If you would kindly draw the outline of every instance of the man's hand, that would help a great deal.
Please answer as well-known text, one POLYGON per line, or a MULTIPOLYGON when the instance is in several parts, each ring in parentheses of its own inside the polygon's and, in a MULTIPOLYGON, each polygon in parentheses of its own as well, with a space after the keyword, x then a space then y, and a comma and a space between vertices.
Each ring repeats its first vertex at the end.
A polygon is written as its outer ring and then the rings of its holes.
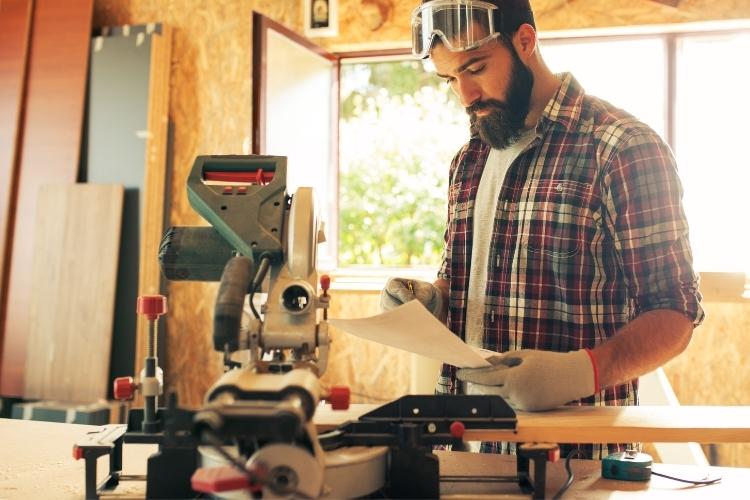
POLYGON ((446 308, 443 297, 439 289, 432 284, 422 281, 403 278, 390 278, 381 293, 380 302, 381 310, 388 311, 393 309, 409 301, 416 299, 420 301, 436 318, 440 319, 444 316, 446 308))
POLYGON ((513 408, 525 411, 537 411, 555 408, 568 402, 591 395, 598 390, 594 362, 590 353, 583 349, 566 353, 532 350, 511 351, 488 359, 494 366, 485 368, 461 369, 457 372, 458 379, 468 383, 467 394, 493 394, 502 396, 513 408))

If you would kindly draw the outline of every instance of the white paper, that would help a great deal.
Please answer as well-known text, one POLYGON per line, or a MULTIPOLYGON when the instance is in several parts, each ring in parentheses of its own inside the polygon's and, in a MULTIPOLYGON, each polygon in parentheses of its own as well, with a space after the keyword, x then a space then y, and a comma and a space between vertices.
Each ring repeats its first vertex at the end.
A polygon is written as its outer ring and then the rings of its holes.
POLYGON ((390 311, 372 317, 355 319, 328 319, 330 324, 358 337, 414 353, 459 367, 473 368, 491 366, 485 358, 497 353, 471 348, 439 321, 417 300, 413 300, 390 311))

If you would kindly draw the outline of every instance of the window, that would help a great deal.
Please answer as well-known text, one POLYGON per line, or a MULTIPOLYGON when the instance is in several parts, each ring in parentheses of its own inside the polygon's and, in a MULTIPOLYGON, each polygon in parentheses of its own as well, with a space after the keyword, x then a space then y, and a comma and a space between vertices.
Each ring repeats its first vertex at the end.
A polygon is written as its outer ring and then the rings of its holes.
POLYGON ((343 63, 340 72, 341 91, 339 161, 339 266, 383 265, 388 266, 429 266, 435 269, 439 266, 443 248, 443 236, 446 218, 448 169, 453 156, 468 139, 468 117, 445 82, 423 69, 421 61, 388 61, 343 63))
MULTIPOLYGON (((552 71, 570 71, 588 92, 632 113, 662 135, 675 153, 685 193, 684 202, 690 225, 696 269, 702 272, 750 272, 750 236, 745 219, 750 214, 743 195, 750 180, 750 162, 743 148, 747 133, 744 118, 750 114, 750 100, 743 97, 750 84, 750 66, 742 63, 741 55, 750 53, 750 27, 744 24, 723 31, 650 33, 607 35, 600 30, 565 38, 540 33, 542 55, 552 71)), ((329 193, 339 193, 329 201, 328 235, 332 267, 346 267, 423 266, 434 270, 439 263, 445 219, 447 171, 450 160, 468 136, 468 118, 447 87, 408 55, 384 61, 382 55, 338 54, 338 63, 338 141, 334 132, 330 172, 320 168, 329 193)), ((293 67, 287 58, 282 64, 293 67)))

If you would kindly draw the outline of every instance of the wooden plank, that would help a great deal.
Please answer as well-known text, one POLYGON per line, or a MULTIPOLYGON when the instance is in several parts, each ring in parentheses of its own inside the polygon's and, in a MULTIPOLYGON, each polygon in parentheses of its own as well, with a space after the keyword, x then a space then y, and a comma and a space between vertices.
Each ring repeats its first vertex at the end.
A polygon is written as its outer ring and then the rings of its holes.
MULTIPOLYGON (((167 157, 169 110, 169 85, 170 77, 172 32, 170 27, 161 25, 161 33, 152 35, 148 98, 148 132, 146 145, 143 224, 141 230, 141 250, 138 291, 139 295, 150 295, 162 293, 162 277, 158 261, 159 246, 164 232, 164 226, 168 213, 165 197, 167 177, 167 157)), ((135 373, 139 373, 143 367, 143 361, 148 352, 149 326, 147 321, 138 321, 135 348, 135 373)))
POLYGON ((87 149, 84 161, 84 179, 97 183, 122 183, 125 187, 125 199, 115 315, 116 316, 110 378, 133 374, 136 363, 146 352, 136 355, 137 329, 147 336, 146 321, 136 321, 135 306, 138 295, 160 293, 161 277, 158 265, 158 250, 163 231, 165 212, 166 156, 167 146, 170 51, 171 31, 162 25, 141 25, 112 28, 105 33, 92 39, 86 138, 87 149))
POLYGON ((77 177, 79 160, 93 0, 36 0, 34 4, 23 134, 20 151, 20 167, 10 265, 3 325, 4 342, 0 370, 0 396, 18 396, 22 394, 24 385, 23 379, 30 319, 29 315, 32 292, 31 268, 34 245, 34 233, 32 221, 36 218, 37 193, 40 186, 47 183, 74 183, 77 177))
POLYGON ((76 402, 92 402, 106 397, 109 384, 109 360, 114 312, 115 289, 124 191, 121 185, 74 184, 42 186, 39 193, 32 275, 34 290, 31 300, 31 315, 26 364, 25 397, 76 402))
MULTIPOLYGON (((465 441, 551 442, 566 443, 658 442, 740 443, 750 441, 750 406, 639 406, 635 407, 567 407, 545 412, 518 412, 517 431, 499 430, 466 430, 465 441)), ((329 430, 346 421, 355 419, 379 405, 353 405, 347 411, 334 411, 327 405, 319 407, 315 415, 315 421, 320 433, 329 430)))
MULTIPOLYGON (((0 4, 0 304, 4 303, 6 267, 6 253, 9 240, 8 236, 15 194, 18 161, 17 152, 20 134, 24 87, 27 65, 28 46, 32 11, 32 0, 2 0, 0 4)), ((2 350, 2 327, 0 327, 0 353, 2 350)), ((0 325, 2 322, 2 307, 0 307, 0 325)))

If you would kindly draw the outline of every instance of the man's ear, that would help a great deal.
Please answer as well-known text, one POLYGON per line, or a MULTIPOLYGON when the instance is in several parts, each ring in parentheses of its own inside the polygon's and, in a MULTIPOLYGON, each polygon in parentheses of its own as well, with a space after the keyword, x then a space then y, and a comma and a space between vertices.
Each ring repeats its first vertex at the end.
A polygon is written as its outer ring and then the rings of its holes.
POLYGON ((534 28, 529 24, 524 23, 520 26, 513 35, 512 41, 517 54, 524 63, 528 63, 529 59, 533 56, 536 50, 537 42, 537 34, 534 28))

